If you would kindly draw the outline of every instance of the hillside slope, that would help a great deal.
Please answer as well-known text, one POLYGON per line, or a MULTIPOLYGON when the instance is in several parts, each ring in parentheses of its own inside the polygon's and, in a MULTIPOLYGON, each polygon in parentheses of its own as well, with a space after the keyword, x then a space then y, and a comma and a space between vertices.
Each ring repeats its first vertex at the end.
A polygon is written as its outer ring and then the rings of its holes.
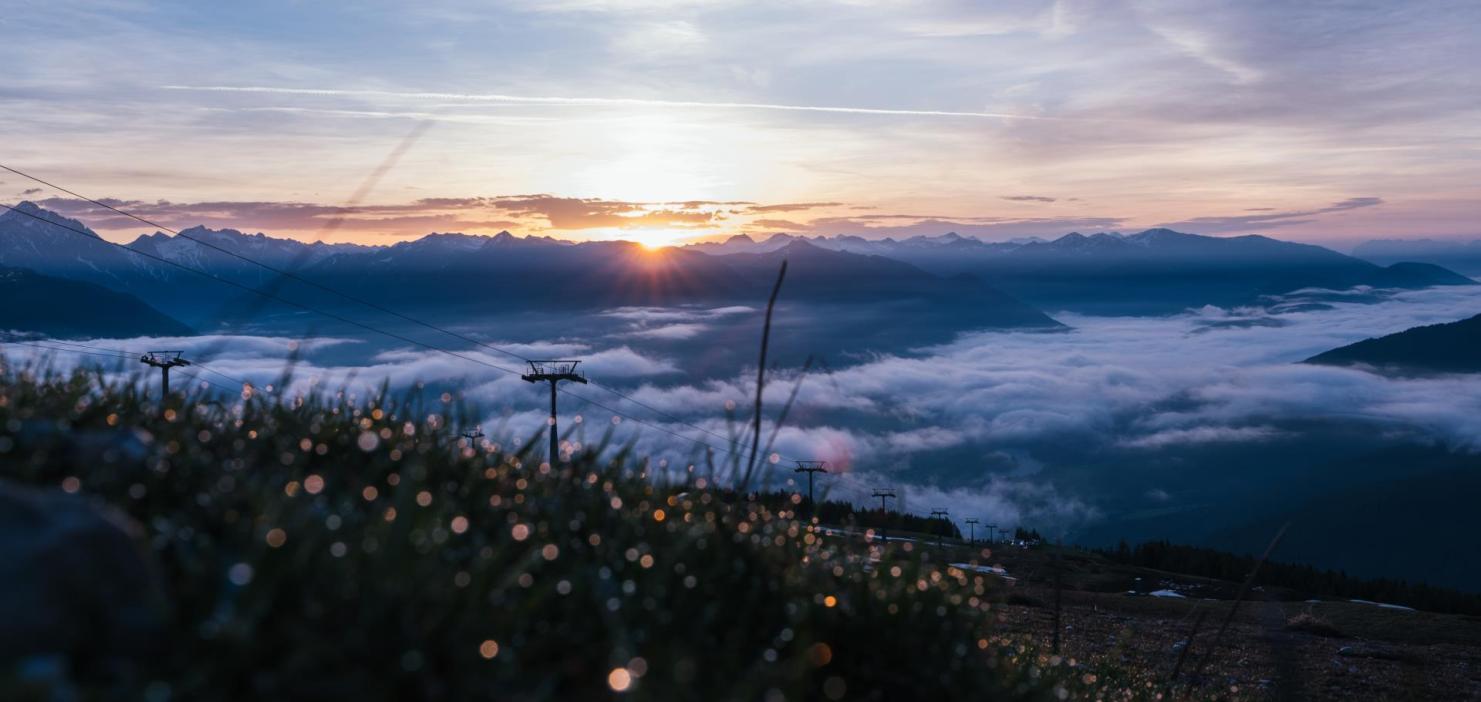
POLYGON ((1468 373, 1481 372, 1481 314, 1461 321, 1416 327, 1397 333, 1365 340, 1327 351, 1307 359, 1306 363, 1329 365, 1360 365, 1403 372, 1438 373, 1468 373))
POLYGON ((130 294, 115 291, 96 284, 43 275, 27 269, 0 267, 0 330, 32 332, 62 338, 157 336, 187 335, 193 332, 188 326, 162 313, 130 294))

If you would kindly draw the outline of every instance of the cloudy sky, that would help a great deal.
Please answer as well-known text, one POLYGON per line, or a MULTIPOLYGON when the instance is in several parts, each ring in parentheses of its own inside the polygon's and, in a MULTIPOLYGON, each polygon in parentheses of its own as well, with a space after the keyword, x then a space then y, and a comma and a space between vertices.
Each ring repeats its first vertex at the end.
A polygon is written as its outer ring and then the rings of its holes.
MULTIPOLYGON (((311 238, 342 217, 341 239, 381 243, 434 230, 635 239, 650 243, 770 231, 891 235, 956 231, 991 238, 1166 226, 1209 234, 1258 233, 1338 245, 1371 237, 1476 235, 1481 193, 1481 8, 1474 2, 1333 2, 1136 0, 982 1, 555 0, 320 3, 274 1, 232 4, 133 0, 3 0, 0 15, 0 161, 97 197, 115 198, 171 227, 206 224, 311 238)), ((10 173, 0 173, 3 202, 58 196, 10 173)), ((113 239, 140 233, 139 224, 87 218, 113 239)))

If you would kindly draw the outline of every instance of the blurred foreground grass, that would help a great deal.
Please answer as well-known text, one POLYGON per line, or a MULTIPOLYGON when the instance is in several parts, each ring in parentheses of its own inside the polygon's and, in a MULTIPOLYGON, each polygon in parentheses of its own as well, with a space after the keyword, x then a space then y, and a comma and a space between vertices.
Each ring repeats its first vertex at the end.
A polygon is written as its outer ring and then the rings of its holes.
POLYGON ((992 578, 930 562, 928 554, 891 551, 875 562, 865 544, 815 534, 792 511, 768 509, 700 478, 676 485, 645 477, 642 462, 621 452, 602 462, 590 452, 554 468, 524 450, 463 439, 458 406, 449 399, 309 397, 174 398, 166 417, 130 383, 108 383, 84 373, 38 377, 12 369, 0 374, 0 477, 105 502, 136 520, 161 592, 158 633, 111 648, 52 652, 67 661, 62 674, 37 682, 22 662, 7 662, 0 693, 9 700, 62 682, 87 699, 339 699, 343 700, 586 699, 1051 699, 1130 695, 1107 678, 995 636, 992 578))

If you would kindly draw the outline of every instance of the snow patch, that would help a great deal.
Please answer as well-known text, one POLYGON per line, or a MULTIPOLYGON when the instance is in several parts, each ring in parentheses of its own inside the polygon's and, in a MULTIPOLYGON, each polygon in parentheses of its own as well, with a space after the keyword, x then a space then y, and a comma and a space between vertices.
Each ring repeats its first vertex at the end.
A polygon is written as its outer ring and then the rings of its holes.
POLYGON ((1414 608, 1406 606, 1372 601, 1360 599, 1352 599, 1348 601, 1353 603, 1370 605, 1386 609, 1415 612, 1414 608))

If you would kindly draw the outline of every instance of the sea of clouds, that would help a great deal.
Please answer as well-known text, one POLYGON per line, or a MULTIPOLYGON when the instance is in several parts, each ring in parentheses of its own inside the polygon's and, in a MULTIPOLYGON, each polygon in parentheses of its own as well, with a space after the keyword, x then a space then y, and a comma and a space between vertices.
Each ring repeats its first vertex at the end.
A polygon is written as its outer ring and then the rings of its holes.
MULTIPOLYGON (((1340 418, 1372 424, 1376 430, 1471 450, 1481 446, 1481 376, 1392 377, 1357 369, 1302 364, 1307 357, 1347 343, 1420 325, 1461 319, 1481 312, 1480 287, 1390 293, 1306 291, 1250 308, 1193 310, 1171 317, 1099 317, 1059 314, 1069 332, 969 332, 944 345, 869 356, 848 366, 772 369, 767 386, 768 479, 773 486, 791 484, 790 458, 826 459, 837 474, 825 481, 830 495, 867 503, 870 488, 888 485, 903 489, 909 510, 948 507, 955 514, 992 514, 1000 524, 1080 524, 1098 518, 1094 498, 1042 474, 1038 446, 1065 442, 1153 452, 1186 446, 1262 442, 1289 437, 1289 420, 1340 418), (982 461, 949 481, 911 477, 911 459, 925 451, 962 450, 982 461), (786 422, 776 427, 777 414, 793 392, 797 395, 786 422)), ((670 343, 693 342, 717 322, 752 311, 741 308, 660 310, 628 308, 605 313, 620 324, 594 339, 494 343, 511 354, 528 358, 579 357, 594 385, 563 387, 563 426, 577 429, 572 440, 594 443, 605 431, 680 472, 704 461, 694 441, 727 450, 729 436, 748 446, 743 427, 755 392, 755 368, 737 370, 733 376, 694 381, 670 343)), ((381 347, 351 338, 286 339, 278 336, 216 336, 175 338, 99 339, 80 343, 127 353, 171 347, 205 363, 184 380, 234 387, 229 378, 250 380, 259 388, 278 381, 290 354, 297 358, 288 387, 274 390, 294 394, 346 387, 366 395, 385 381, 396 391, 412 388, 454 393, 479 410, 485 431, 498 440, 527 439, 545 427, 546 394, 520 379, 520 360, 488 349, 459 349, 458 357, 414 348, 381 347)), ((8 344, 3 351, 12 361, 102 365, 120 374, 138 373, 130 360, 8 344)))

